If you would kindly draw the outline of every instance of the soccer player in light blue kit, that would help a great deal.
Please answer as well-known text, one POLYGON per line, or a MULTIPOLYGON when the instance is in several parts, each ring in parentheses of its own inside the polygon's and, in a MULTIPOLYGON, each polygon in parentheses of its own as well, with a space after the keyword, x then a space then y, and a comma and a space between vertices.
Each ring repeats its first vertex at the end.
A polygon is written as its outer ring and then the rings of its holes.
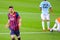
POLYGON ((52 13, 52 7, 50 3, 47 1, 45 0, 41 2, 40 5, 40 11, 42 11, 41 17, 42 21, 42 27, 44 31, 46 30, 45 27, 44 22, 46 19, 47 23, 48 30, 50 30, 50 19, 49 15, 50 17, 49 12, 49 8, 52 13))

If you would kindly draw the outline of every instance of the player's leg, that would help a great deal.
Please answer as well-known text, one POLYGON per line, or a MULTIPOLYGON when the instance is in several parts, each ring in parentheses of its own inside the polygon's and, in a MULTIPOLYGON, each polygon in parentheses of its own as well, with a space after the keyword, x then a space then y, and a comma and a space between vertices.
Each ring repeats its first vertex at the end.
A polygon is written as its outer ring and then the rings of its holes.
POLYGON ((11 39, 14 40, 15 40, 15 35, 11 35, 11 39))
POLYGON ((21 40, 21 37, 19 36, 17 36, 18 40, 21 40))
POLYGON ((58 25, 56 21, 55 22, 55 23, 53 27, 53 28, 50 29, 51 33, 54 29, 54 31, 57 31, 58 27, 58 25))
POLYGON ((55 20, 55 23, 52 29, 55 31, 58 31, 59 27, 60 24, 59 24, 57 20, 55 20))
POLYGON ((10 32, 11 38, 13 40, 15 40, 15 35, 13 30, 11 30, 11 34, 10 32))
POLYGON ((50 17, 48 13, 46 16, 47 24, 48 30, 50 30, 50 17))
POLYGON ((60 24, 59 22, 57 29, 58 32, 60 32, 60 24))
POLYGON ((44 23, 45 17, 42 13, 41 15, 42 23, 42 27, 44 31, 45 29, 44 25, 46 25, 44 23))
POLYGON ((57 27, 56 29, 57 24, 55 23, 53 27, 53 28, 50 29, 51 33, 52 32, 54 31, 52 30, 57 31, 57 27))
POLYGON ((57 30, 56 26, 58 25, 55 23, 52 29, 56 31, 57 30))
POLYGON ((18 40, 21 40, 20 33, 18 29, 15 33, 17 37, 18 40))
POLYGON ((49 31, 50 29, 50 20, 47 20, 47 25, 49 31))

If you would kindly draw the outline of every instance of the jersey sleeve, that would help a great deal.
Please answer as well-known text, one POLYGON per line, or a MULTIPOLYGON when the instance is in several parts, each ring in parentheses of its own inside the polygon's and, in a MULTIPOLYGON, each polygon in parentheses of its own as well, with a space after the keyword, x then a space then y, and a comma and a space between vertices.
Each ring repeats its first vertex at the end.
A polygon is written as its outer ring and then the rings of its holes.
POLYGON ((9 17, 9 13, 8 15, 8 19, 11 19, 9 17))
POLYGON ((43 6, 41 1, 39 8, 40 7, 42 7, 43 6))
POLYGON ((49 7, 52 7, 50 3, 49 2, 49 7))
POLYGON ((20 17, 17 11, 16 13, 16 18, 20 19, 20 17))

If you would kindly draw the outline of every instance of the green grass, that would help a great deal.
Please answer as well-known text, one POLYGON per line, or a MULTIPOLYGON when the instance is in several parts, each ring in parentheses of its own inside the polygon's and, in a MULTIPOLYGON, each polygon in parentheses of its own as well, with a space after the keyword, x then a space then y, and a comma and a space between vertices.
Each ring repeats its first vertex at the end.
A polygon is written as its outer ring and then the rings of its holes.
MULTIPOLYGON (((20 15, 22 19, 22 26, 20 27, 20 31, 23 32, 42 32, 41 20, 40 16, 41 12, 39 9, 39 5, 42 0, 0 0, 0 5, 1 3, 0 8, 0 33, 9 33, 10 32, 9 29, 5 28, 5 24, 7 23, 8 17, 7 18, 8 8, 11 4, 12 5, 14 6, 15 11, 19 12, 20 15)), ((56 32, 52 32, 54 33, 43 33, 29 34, 23 34, 22 32, 21 36, 22 40, 60 40, 60 33, 56 32)), ((50 26, 51 28, 54 24, 54 20, 58 17, 60 16, 59 12, 60 14, 60 0, 48 0, 52 5, 54 14, 56 15, 54 17, 51 12, 50 15, 50 20, 51 18, 50 23, 51 23, 50 26)), ((0 40, 11 40, 10 37, 10 35, 8 34, 0 34, 0 40)), ((48 32, 48 31, 47 30, 47 32, 48 32)))

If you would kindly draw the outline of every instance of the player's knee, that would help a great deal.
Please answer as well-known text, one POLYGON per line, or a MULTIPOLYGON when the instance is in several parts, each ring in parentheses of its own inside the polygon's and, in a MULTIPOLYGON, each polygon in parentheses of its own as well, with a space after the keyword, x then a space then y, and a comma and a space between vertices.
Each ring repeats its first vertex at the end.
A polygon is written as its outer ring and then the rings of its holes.
POLYGON ((20 36, 17 36, 17 38, 20 38, 20 36))
POLYGON ((12 38, 12 40, 15 40, 15 38, 12 38))
POLYGON ((21 37, 20 36, 16 37, 19 39, 17 40, 21 40, 21 37))
POLYGON ((15 38, 15 35, 11 35, 11 38, 15 38))
POLYGON ((11 35, 11 39, 14 40, 15 40, 15 39, 14 35, 11 35))

